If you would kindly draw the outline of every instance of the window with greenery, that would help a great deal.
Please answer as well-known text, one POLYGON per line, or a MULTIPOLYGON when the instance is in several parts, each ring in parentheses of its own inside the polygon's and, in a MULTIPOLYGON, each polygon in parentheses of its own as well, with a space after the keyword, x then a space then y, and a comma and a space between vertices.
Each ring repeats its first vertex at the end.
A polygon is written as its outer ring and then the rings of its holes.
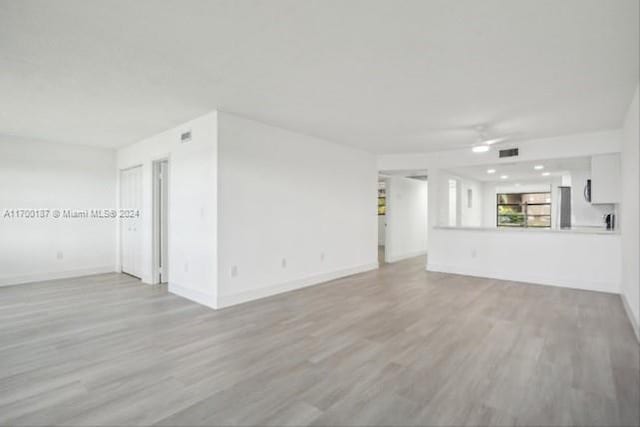
POLYGON ((386 191, 384 182, 379 182, 378 191, 378 215, 385 215, 386 213, 386 191))
POLYGON ((545 192, 543 193, 501 193, 497 194, 497 227, 526 227, 551 228, 551 193, 545 192))

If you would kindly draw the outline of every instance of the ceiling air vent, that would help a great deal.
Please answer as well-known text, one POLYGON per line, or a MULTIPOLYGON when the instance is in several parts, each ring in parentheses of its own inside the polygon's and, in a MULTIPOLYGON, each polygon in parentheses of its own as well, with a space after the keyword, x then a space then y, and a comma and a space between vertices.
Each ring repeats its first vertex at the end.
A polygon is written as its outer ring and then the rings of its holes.
POLYGON ((511 149, 507 149, 499 150, 499 158, 514 157, 519 155, 519 149, 517 148, 513 148, 511 149))
POLYGON ((191 131, 186 131, 188 132, 183 132, 181 135, 181 143, 186 143, 190 142, 192 138, 191 131))

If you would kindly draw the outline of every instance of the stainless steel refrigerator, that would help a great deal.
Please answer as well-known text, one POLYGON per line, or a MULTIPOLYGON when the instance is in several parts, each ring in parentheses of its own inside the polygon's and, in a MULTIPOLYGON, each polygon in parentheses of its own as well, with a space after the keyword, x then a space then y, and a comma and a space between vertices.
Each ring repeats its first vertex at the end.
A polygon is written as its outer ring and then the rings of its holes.
POLYGON ((559 186, 558 188, 559 206, 558 214, 559 222, 559 229, 571 229, 571 187, 567 186, 559 186))

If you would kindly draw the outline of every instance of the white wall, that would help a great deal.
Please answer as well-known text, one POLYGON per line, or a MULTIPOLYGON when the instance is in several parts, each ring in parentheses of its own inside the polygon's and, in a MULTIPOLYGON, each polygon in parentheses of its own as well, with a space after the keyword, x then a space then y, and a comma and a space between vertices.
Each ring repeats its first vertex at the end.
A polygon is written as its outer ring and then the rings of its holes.
POLYGON ((620 215, 622 239, 622 294, 632 318, 635 322, 636 334, 638 334, 638 325, 640 325, 640 208, 640 158, 639 151, 640 143, 638 90, 637 88, 634 97, 625 119, 624 126, 622 156, 622 202, 620 206, 620 215))
POLYGON ((484 197, 484 186, 481 182, 444 171, 440 170, 438 174, 434 175, 433 184, 439 186, 439 196, 438 203, 437 224, 442 225, 449 225, 449 181, 452 180, 456 181, 456 225, 474 227, 483 225, 483 208, 485 204, 484 197), (469 206, 468 189, 472 191, 471 202, 471 206, 469 206))
POLYGON ((460 180, 459 188, 461 189, 460 202, 460 206, 459 210, 461 218, 460 223, 464 226, 481 226, 483 221, 483 208, 484 204, 483 195, 483 184, 478 181, 464 178, 460 180), (469 191, 471 191, 471 205, 469 202, 469 191))
POLYGON ((115 152, 111 150, 72 145, 38 142, 10 137, 0 136, 0 285, 4 285, 114 271, 116 262, 115 247, 115 219, 67 218, 52 219, 53 210, 73 210, 114 209, 116 200, 115 152), (7 209, 52 209, 47 219, 12 219, 3 217, 7 209))
POLYGON ((459 209, 460 203, 458 177, 444 171, 438 170, 431 170, 429 174, 428 187, 429 187, 428 194, 429 200, 428 207, 432 206, 437 209, 434 214, 428 213, 429 221, 433 220, 434 224, 441 225, 460 225, 460 220, 459 209), (456 211, 455 216, 449 212, 454 205, 450 201, 450 180, 456 180, 456 196, 455 209, 456 211), (450 222, 455 218, 455 224, 450 222))
POLYGON ((229 114, 218 112, 219 136, 218 226, 219 234, 219 288, 218 303, 221 307, 313 284, 377 267, 377 172, 374 155, 368 153, 229 114))
POLYGON ((168 243, 169 247, 169 291, 215 308, 216 298, 217 257, 216 251, 217 195, 217 146, 216 113, 210 113, 117 151, 117 167, 121 170, 141 164, 143 171, 143 208, 141 214, 143 228, 142 241, 143 281, 149 283, 153 282, 152 273, 152 161, 165 158, 169 159, 168 243), (180 134, 191 130, 192 140, 184 145, 180 141, 180 134))
POLYGON ((619 293, 621 272, 619 260, 621 256, 620 236, 616 234, 585 234, 568 232, 537 230, 494 230, 444 229, 434 228, 430 232, 427 270, 508 280, 615 293, 619 293))
POLYGON ((394 176, 387 179, 387 222, 385 256, 385 261, 392 262, 411 257, 426 254, 427 246, 428 182, 421 180, 406 178, 399 176, 394 176))

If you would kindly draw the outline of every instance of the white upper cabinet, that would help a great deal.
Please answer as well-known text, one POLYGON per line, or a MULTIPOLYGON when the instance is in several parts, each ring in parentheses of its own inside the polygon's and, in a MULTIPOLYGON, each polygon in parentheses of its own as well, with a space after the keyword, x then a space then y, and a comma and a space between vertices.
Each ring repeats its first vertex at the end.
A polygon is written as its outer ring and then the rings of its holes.
POLYGON ((614 154, 598 155, 594 155, 591 160, 591 203, 596 204, 612 204, 620 202, 621 194, 621 176, 620 172, 621 162, 619 153, 614 154))

